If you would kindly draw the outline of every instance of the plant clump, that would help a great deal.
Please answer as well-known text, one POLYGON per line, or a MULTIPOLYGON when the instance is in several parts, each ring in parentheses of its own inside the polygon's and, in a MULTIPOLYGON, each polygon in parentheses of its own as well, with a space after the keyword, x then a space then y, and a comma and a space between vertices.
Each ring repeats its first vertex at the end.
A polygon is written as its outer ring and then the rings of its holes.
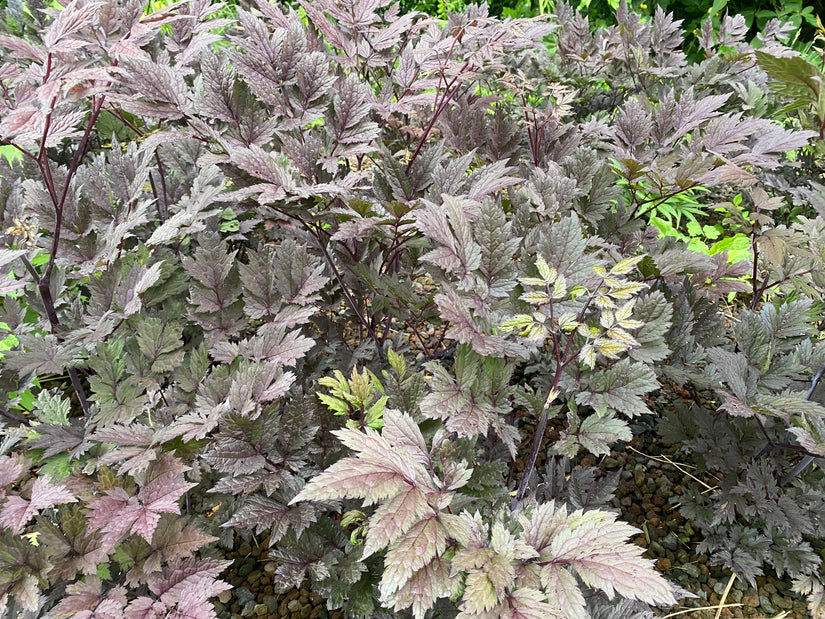
POLYGON ((804 157, 817 162, 824 118, 812 89, 822 71, 787 44, 791 29, 776 19, 763 26, 755 52, 741 15, 706 23, 697 36, 704 58, 689 61, 679 20, 659 9, 647 20, 620 3, 614 25, 597 27, 562 1, 552 15, 499 19, 477 4, 438 20, 383 0, 309 0, 289 9, 262 0, 245 8, 194 0, 160 6, 135 0, 74 0, 60 6, 11 1, 0 13, 0 141, 2 440, 0 444, 0 602, 10 616, 93 617, 215 617, 213 599, 228 590, 226 553, 252 532, 266 536, 277 591, 308 584, 327 604, 351 617, 647 617, 685 597, 629 539, 639 532, 607 507, 616 480, 580 464, 561 482, 566 463, 620 449, 644 423, 721 481, 710 494, 688 484, 678 508, 703 534, 700 551, 749 582, 771 570, 806 595, 812 617, 825 617, 821 538, 825 488, 818 462, 825 453, 825 411, 817 390, 825 358, 818 334, 825 279, 825 194, 817 173, 803 174, 804 157), (668 384, 696 397, 667 411, 653 409, 649 395, 668 384))

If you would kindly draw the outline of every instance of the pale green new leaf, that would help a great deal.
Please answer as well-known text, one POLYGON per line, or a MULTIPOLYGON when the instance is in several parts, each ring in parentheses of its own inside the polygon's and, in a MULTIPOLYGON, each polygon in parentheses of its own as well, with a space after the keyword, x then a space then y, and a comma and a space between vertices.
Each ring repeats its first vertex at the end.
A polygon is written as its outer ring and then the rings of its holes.
POLYGON ((553 284, 559 274, 555 268, 549 266, 543 256, 538 255, 536 259, 536 267, 545 284, 553 284))
POLYGON ((69 426, 68 416, 70 411, 71 404, 68 399, 63 399, 58 392, 53 393, 48 390, 44 390, 39 393, 35 404, 36 406, 34 413, 40 421, 49 424, 63 426, 69 426))
POLYGON ((623 259, 614 265, 610 270, 610 274, 615 275, 624 275, 630 273, 636 265, 644 259, 645 255, 638 255, 623 259))
POLYGON ((540 305, 545 304, 550 302, 550 296, 546 292, 540 291, 531 291, 521 295, 520 299, 528 303, 535 305, 540 305))

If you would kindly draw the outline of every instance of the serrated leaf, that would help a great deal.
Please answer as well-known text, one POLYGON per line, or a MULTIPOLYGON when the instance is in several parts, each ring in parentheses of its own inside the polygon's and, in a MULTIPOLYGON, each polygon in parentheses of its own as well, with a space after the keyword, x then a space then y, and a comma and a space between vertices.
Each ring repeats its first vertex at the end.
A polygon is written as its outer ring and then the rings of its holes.
POLYGON ((659 384, 651 368, 641 363, 632 363, 627 359, 623 359, 612 367, 594 375, 589 381, 585 390, 577 394, 575 399, 577 403, 593 406, 596 410, 604 413, 611 409, 622 413, 630 417, 651 412, 644 401, 640 396, 657 388, 659 384))
POLYGON ((407 491, 399 493, 389 501, 380 506, 370 518, 367 535, 362 557, 366 557, 396 541, 404 534, 431 509, 428 503, 426 494, 417 488, 413 487, 407 491))
POLYGON ((549 303, 551 300, 550 296, 546 292, 540 291, 532 291, 522 294, 520 297, 520 299, 528 303, 535 305, 540 305, 549 303))
POLYGON ((31 499, 27 500, 15 495, 9 496, 0 511, 0 525, 9 528, 16 533, 20 532, 29 521, 42 510, 53 506, 77 501, 76 497, 63 484, 53 484, 48 474, 35 479, 31 489, 31 499))
POLYGON ((593 343, 594 348, 601 354, 612 359, 618 359, 620 354, 630 349, 630 345, 626 343, 612 339, 601 338, 597 338, 593 343))
POLYGON ((648 284, 639 282, 625 282, 615 286, 611 286, 608 295, 615 299, 629 299, 634 295, 643 290, 649 287, 648 284))
POLYGON ((605 416, 591 415, 584 419, 575 434, 577 440, 580 445, 595 455, 605 455, 610 453, 611 446, 619 441, 629 441, 632 437, 632 433, 627 423, 610 415, 605 416))
MULTIPOLYGON (((535 509, 524 525, 525 541, 535 547, 542 557, 555 564, 571 566, 587 585, 603 590, 611 600, 615 594, 653 604, 670 605, 676 603, 667 581, 654 570, 652 562, 640 556, 644 549, 625 542, 627 538, 637 533, 636 529, 625 523, 616 522, 616 514, 595 510, 586 512, 578 511, 568 515, 564 508, 558 510, 552 502, 535 509)), ((551 576, 548 572, 548 583, 551 576)))
POLYGON ((555 268, 549 266, 543 256, 539 255, 536 259, 536 266, 544 283, 549 284, 553 284, 559 274, 555 268))
POLYGON ((610 273, 612 275, 624 275, 631 272, 635 266, 645 258, 645 255, 638 255, 623 259, 617 263, 611 268, 610 273))
POLYGON ((411 578, 415 572, 421 569, 443 554, 446 548, 447 541, 444 528, 439 522, 437 517, 433 516, 417 522, 390 547, 385 556, 385 568, 379 586, 382 599, 389 598, 411 578))
POLYGON ((140 350, 148 360, 151 371, 160 374, 171 371, 180 365, 184 357, 183 344, 181 337, 182 329, 174 323, 168 323, 156 318, 146 317, 139 322, 136 331, 136 339, 140 350))

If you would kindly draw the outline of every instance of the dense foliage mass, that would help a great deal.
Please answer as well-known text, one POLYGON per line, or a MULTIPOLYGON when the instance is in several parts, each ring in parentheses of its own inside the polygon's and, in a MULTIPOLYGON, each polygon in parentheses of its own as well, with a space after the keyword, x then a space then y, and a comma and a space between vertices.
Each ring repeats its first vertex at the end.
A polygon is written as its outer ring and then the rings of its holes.
POLYGON ((0 596, 9 611, 65 617, 213 617, 212 598, 229 587, 220 577, 235 536, 268 531, 276 585, 285 590, 308 579, 330 606, 355 616, 580 618, 650 616, 649 605, 672 606, 684 593, 666 581, 627 539, 637 531, 603 508, 612 490, 581 466, 557 484, 561 459, 603 453, 632 436, 630 423, 659 413, 658 431, 720 480, 711 493, 687 486, 679 508, 704 532, 703 552, 749 581, 768 569, 793 579, 815 617, 825 617, 825 591, 820 558, 825 479, 813 462, 825 455, 825 411, 816 393, 825 357, 817 332, 825 280, 825 188, 818 183, 816 143, 825 125, 818 65, 784 45, 792 30, 776 20, 766 23, 753 52, 742 16, 705 24, 698 37, 704 60, 687 62, 680 22, 660 9, 646 21, 621 4, 613 27, 597 28, 562 2, 552 16, 501 21, 477 5, 440 21, 381 0, 312 0, 289 12, 263 1, 231 19, 214 15, 223 5, 194 0, 152 10, 139 0, 73 0, 60 9, 12 1, 2 15, 0 133, 8 156, 0 161, 3 440, 0 446, 0 596), (695 400, 666 413, 651 410, 646 395, 663 385, 678 385, 695 400))

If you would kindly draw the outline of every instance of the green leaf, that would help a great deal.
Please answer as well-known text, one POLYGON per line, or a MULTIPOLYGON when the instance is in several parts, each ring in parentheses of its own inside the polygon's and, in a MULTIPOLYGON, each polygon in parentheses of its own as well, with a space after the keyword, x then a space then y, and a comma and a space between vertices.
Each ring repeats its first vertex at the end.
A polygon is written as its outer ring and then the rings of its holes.
POLYGON ((181 337, 182 331, 176 323, 167 323, 157 318, 146 317, 141 320, 137 328, 136 338, 140 350, 145 356, 149 362, 151 371, 160 374, 172 371, 182 363, 184 355, 182 348, 183 344, 181 337))
POLYGON ((391 347, 387 352, 387 358, 389 363, 399 380, 404 378, 407 373, 407 364, 403 355, 397 354, 391 347))
POLYGON ((543 257, 540 254, 537 258, 535 263, 541 277, 545 283, 550 284, 554 283, 558 274, 556 269, 549 266, 543 257))
POLYGON ((37 407, 34 412, 40 421, 48 424, 64 426, 69 426, 68 416, 71 404, 69 400, 61 398, 60 393, 55 391, 54 395, 45 389, 38 394, 37 401, 37 407))
POLYGON ((757 50, 755 54, 760 67, 775 81, 771 83, 771 88, 780 95, 804 100, 814 105, 818 101, 825 76, 817 67, 801 56, 779 57, 757 50))
POLYGON ((615 266, 611 268, 610 273, 613 275, 622 275, 630 273, 637 264, 645 258, 644 254, 630 257, 624 259, 615 264, 615 266))
POLYGON ((605 455, 610 453, 611 445, 619 441, 629 441, 632 437, 632 433, 627 423, 620 419, 615 418, 611 412, 604 416, 593 414, 585 418, 577 433, 577 438, 580 445, 595 455, 605 455))

